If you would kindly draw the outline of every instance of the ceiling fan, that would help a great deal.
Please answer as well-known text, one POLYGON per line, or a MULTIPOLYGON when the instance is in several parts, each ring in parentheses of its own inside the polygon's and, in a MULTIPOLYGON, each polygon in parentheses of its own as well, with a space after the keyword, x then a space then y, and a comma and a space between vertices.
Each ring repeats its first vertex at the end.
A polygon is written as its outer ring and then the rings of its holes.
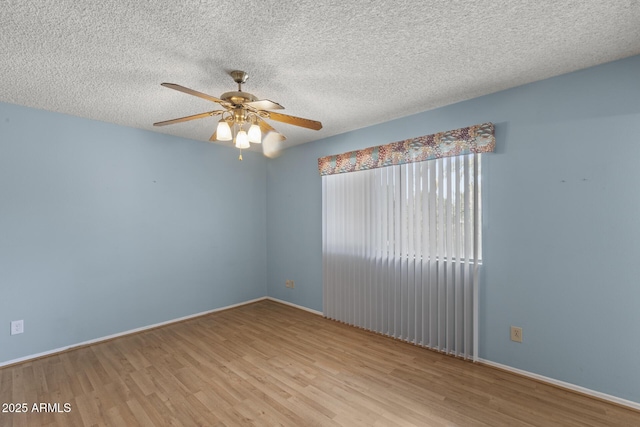
POLYGON ((240 149, 239 159, 242 160, 242 149, 250 148, 250 143, 263 143, 262 135, 265 135, 263 147, 263 152, 268 156, 273 155, 277 148, 266 146, 286 140, 285 136, 279 133, 268 123, 263 119, 269 119, 314 130, 320 130, 322 126, 321 122, 279 113, 271 110, 280 110, 285 108, 281 105, 267 99, 260 100, 252 94, 241 90, 248 77, 245 71, 235 70, 230 72, 231 76, 238 85, 238 90, 224 93, 218 98, 172 83, 162 83, 163 86, 211 101, 220 104, 224 109, 211 111, 179 118, 154 123, 153 126, 162 126, 219 115, 221 118, 215 131, 209 139, 211 141, 234 141, 236 147, 240 149))

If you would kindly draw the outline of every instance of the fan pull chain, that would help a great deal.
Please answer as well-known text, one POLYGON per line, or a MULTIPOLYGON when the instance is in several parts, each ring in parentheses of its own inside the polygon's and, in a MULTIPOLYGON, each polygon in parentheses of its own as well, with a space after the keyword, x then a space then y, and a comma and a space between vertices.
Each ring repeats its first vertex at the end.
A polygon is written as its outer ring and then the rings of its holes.
POLYGON ((243 160, 242 153, 242 149, 240 149, 239 160, 241 161, 243 160))

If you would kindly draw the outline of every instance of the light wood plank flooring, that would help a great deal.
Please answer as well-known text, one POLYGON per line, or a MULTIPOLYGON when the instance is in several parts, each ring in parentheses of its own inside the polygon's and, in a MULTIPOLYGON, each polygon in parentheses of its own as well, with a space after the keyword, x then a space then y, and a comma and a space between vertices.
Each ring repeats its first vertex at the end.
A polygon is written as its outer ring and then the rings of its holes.
POLYGON ((28 403, 28 413, 0 414, 0 426, 249 426, 253 425, 322 426, 625 426, 640 425, 640 413, 583 396, 485 366, 480 366, 322 318, 307 312, 269 301, 264 301, 24 363, 0 369, 0 403, 28 403), (70 404, 70 412, 31 412, 32 404, 49 403, 70 404))

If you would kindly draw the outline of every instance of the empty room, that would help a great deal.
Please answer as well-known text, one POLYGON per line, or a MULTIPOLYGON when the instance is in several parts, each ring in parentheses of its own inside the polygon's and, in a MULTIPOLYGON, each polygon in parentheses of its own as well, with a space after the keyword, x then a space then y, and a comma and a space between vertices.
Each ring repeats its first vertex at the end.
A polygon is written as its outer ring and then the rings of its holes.
POLYGON ((24 0, 3 2, 0 20, 0 426, 625 426, 640 425, 640 196, 632 188, 640 178, 640 4, 635 1, 364 1, 104 2, 24 0))

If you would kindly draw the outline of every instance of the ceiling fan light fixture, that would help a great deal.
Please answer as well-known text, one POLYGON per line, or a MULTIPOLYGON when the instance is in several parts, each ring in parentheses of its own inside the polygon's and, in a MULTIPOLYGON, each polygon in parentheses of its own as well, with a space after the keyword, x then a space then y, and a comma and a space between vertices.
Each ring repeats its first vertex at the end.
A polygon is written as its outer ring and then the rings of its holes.
POLYGON ((236 135, 235 146, 240 149, 245 149, 250 147, 250 145, 247 134, 244 130, 240 130, 236 135))
POLYGON ((228 141, 232 140, 232 135, 230 127, 228 123, 223 119, 221 120, 220 120, 217 126, 217 134, 216 139, 222 141, 228 141))
POLYGON ((254 124, 250 126, 248 133, 248 141, 252 143, 257 143, 257 144, 261 143, 261 137, 262 139, 261 131, 260 127, 258 125, 254 124))

